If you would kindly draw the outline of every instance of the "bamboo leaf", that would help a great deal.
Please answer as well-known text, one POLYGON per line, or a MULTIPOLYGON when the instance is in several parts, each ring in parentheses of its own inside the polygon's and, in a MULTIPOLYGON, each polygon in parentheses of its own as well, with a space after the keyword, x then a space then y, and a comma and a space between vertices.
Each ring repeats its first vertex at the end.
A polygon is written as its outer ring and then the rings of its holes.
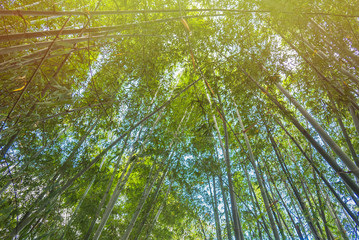
POLYGON ((14 90, 13 91, 13 92, 17 92, 23 90, 24 89, 26 85, 23 86, 14 90))

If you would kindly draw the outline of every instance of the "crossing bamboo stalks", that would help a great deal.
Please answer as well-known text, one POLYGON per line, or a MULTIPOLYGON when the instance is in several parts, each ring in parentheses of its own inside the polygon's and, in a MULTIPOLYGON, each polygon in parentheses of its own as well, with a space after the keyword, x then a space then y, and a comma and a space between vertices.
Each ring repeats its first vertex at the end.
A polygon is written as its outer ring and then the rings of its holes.
POLYGON ((267 95, 269 99, 279 108, 286 118, 288 118, 302 134, 313 146, 323 157, 336 173, 341 177, 343 181, 347 183, 357 196, 359 196, 359 186, 354 182, 352 178, 347 175, 346 171, 340 167, 337 163, 320 145, 304 128, 295 117, 291 115, 287 109, 273 96, 264 88, 250 75, 242 69, 243 73, 254 83, 255 83, 260 90, 267 95))
POLYGON ((42 207, 38 208, 35 213, 31 215, 24 216, 22 221, 15 227, 9 236, 13 237, 19 233, 22 229, 30 223, 36 214, 43 211, 46 207, 50 206, 53 201, 55 197, 60 195, 64 192, 79 178, 111 150, 120 142, 121 142, 124 137, 146 121, 161 110, 168 106, 172 102, 194 85, 202 79, 199 78, 193 82, 186 87, 176 95, 167 101, 159 107, 139 121, 122 134, 116 139, 90 162, 90 163, 81 170, 73 177, 70 179, 52 195, 42 203, 38 204, 42 207))
POLYGON ((359 168, 355 165, 354 161, 347 156, 347 155, 337 144, 329 135, 319 124, 309 113, 309 112, 304 109, 290 94, 287 90, 286 90, 278 83, 276 83, 277 88, 288 98, 290 102, 292 102, 303 115, 311 124, 313 127, 319 134, 327 143, 343 162, 352 172, 359 180, 359 168))

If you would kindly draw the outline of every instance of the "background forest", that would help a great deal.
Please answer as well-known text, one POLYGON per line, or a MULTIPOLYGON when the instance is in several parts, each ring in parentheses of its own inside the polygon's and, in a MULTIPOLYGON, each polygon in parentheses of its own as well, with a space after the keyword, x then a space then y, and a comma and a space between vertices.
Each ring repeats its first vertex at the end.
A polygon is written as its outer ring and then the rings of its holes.
POLYGON ((0 8, 0 239, 7 239, 233 239, 359 239, 359 71, 359 0, 250 0, 244 1, 132 0, 1 0, 0 8))

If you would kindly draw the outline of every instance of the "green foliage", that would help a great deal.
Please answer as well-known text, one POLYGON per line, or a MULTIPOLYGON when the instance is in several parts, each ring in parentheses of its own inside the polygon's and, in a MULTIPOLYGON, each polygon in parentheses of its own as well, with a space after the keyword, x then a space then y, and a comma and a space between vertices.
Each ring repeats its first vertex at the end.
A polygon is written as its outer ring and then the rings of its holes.
POLYGON ((93 239, 119 186, 124 185, 102 230, 100 239, 119 239, 130 230, 129 239, 217 239, 220 228, 223 239, 234 235, 233 216, 234 209, 230 194, 238 206, 239 218, 245 239, 275 239, 277 230, 283 238, 299 238, 299 231, 310 240, 318 233, 320 239, 357 239, 358 192, 344 183, 341 173, 355 181, 354 172, 339 158, 327 142, 279 89, 279 83, 305 108, 350 159, 358 164, 359 139, 358 88, 359 77, 358 4, 354 1, 291 1, 277 0, 255 1, 186 1, 170 2, 165 0, 39 1, 28 0, 20 1, 5 0, 1 2, 0 51, 0 170, 0 239, 91 239, 93 239), (297 120, 343 170, 336 173, 293 123, 297 120), (131 221, 139 208, 139 212, 132 227, 131 221), (69 15, 60 15, 67 11, 76 11, 69 15), (227 147, 229 164, 225 164, 227 147), (7 16, 8 10, 19 10, 7 16), (242 130, 238 113, 244 125, 242 130), (200 78, 192 87, 186 88, 200 78), (145 194, 152 182, 152 188, 145 194))

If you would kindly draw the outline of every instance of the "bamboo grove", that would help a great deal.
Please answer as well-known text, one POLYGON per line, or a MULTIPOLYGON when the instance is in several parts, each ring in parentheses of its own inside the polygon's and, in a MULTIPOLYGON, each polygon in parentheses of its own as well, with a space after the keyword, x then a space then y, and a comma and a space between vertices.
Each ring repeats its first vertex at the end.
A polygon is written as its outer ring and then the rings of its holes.
POLYGON ((359 214, 359 2, 355 0, 330 1, 326 0, 205 1, 125 0, 1 0, 0 8, 0 239, 201 239, 359 239, 359 214))

